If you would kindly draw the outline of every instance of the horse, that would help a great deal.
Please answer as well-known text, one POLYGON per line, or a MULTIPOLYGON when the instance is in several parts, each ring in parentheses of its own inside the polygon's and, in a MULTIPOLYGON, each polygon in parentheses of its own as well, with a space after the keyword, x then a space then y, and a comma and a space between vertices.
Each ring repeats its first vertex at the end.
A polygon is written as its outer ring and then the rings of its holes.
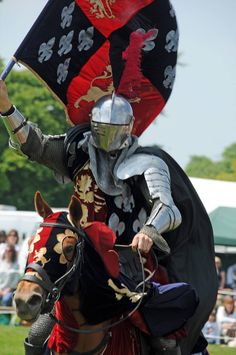
POLYGON ((27 263, 25 274, 18 284, 14 297, 17 314, 22 319, 36 323, 41 314, 50 314, 50 318, 53 319, 52 330, 48 343, 54 354, 92 354, 96 355, 105 354, 115 355, 124 354, 130 355, 149 354, 150 350, 143 339, 151 334, 149 322, 157 308, 158 318, 158 325, 155 321, 155 333, 160 337, 182 328, 185 322, 193 313, 197 305, 196 298, 193 290, 186 284, 182 283, 171 286, 157 286, 158 292, 158 300, 152 309, 154 289, 145 287, 145 277, 142 257, 138 253, 139 263, 139 273, 141 269, 142 281, 139 285, 132 278, 121 272, 121 266, 118 253, 114 249, 116 237, 113 231, 103 223, 99 222, 90 223, 82 228, 80 224, 82 213, 80 202, 76 197, 72 196, 67 212, 53 212, 51 208, 42 197, 37 191, 34 199, 36 211, 44 219, 30 243, 27 263), (147 304, 151 296, 152 302, 152 307, 147 307, 143 313, 138 311, 147 304), (165 312, 171 303, 172 307, 169 317, 165 312), (169 293, 167 302, 165 298, 165 292, 169 293), (178 300, 178 307, 173 301, 178 300), (168 321, 168 317, 172 319, 172 323, 168 321), (161 306, 158 310, 158 301, 161 306))

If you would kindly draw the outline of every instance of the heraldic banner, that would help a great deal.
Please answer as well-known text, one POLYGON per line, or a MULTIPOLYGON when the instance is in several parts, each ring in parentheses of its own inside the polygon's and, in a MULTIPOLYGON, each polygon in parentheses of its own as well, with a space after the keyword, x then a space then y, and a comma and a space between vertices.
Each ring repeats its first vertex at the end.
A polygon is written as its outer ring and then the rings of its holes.
POLYGON ((14 60, 21 63, 27 67, 41 79, 59 100, 67 111, 70 122, 75 125, 89 121, 89 114, 95 102, 103 96, 115 92, 128 98, 134 110, 135 121, 133 133, 139 136, 161 112, 171 94, 175 77, 178 42, 178 29, 174 9, 167 0, 102 0, 98 1, 86 0, 49 0, 14 55, 14 60))

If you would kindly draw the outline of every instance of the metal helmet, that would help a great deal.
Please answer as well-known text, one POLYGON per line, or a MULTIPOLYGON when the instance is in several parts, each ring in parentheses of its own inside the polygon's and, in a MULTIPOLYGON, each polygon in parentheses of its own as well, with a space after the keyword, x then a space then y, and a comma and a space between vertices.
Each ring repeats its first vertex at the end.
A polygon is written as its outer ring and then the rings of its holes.
POLYGON ((113 94, 105 96, 98 100, 92 110, 91 115, 91 128, 93 143, 97 148, 104 150, 108 152, 121 149, 126 145, 129 137, 130 137, 133 125, 134 120, 132 107, 128 101, 121 96, 113 94))

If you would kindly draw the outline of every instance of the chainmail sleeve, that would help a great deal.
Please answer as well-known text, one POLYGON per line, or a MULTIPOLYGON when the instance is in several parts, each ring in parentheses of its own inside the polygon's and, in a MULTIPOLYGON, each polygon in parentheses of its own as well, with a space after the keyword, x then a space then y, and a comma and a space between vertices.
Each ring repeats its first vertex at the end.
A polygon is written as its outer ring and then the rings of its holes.
POLYGON ((30 123, 30 129, 29 134, 25 143, 21 147, 22 152, 29 157, 29 159, 45 166, 49 168, 59 175, 67 177, 69 176, 67 167, 65 159, 64 147, 64 143, 65 135, 54 135, 54 136, 42 134, 41 130, 37 127, 30 123))

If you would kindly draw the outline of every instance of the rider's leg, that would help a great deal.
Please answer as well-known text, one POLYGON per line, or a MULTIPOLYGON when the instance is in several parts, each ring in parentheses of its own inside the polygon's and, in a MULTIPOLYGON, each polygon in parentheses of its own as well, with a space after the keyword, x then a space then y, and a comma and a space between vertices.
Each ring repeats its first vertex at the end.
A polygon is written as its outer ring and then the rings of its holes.
POLYGON ((175 339, 170 339, 162 337, 153 337, 150 339, 150 343, 152 351, 152 355, 181 355, 181 350, 177 343, 175 339))

